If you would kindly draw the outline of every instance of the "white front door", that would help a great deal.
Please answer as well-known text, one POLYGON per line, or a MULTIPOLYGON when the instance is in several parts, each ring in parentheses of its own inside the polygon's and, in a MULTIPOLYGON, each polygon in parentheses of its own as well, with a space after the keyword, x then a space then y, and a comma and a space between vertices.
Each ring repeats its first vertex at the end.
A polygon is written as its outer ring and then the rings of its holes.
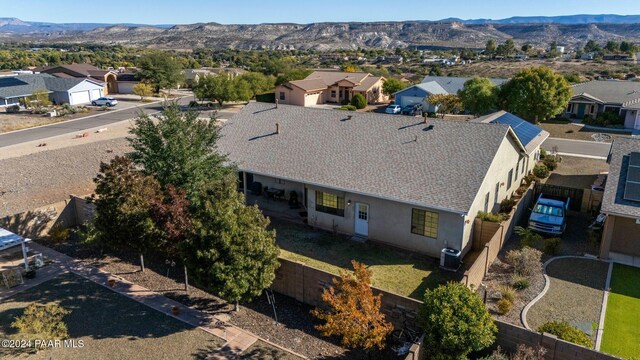
POLYGON ((369 205, 361 203, 355 203, 355 233, 364 236, 368 236, 369 211, 369 205))

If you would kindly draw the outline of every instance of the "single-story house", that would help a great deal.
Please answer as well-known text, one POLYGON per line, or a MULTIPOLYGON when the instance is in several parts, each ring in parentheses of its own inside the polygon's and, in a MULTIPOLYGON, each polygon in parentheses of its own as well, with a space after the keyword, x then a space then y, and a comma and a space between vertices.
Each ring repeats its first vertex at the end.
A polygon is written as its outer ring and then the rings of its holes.
POLYGON ((542 140, 537 135, 520 138, 508 123, 511 116, 505 113, 492 122, 460 122, 429 118, 425 120, 374 113, 348 113, 340 111, 278 104, 250 103, 222 126, 219 147, 238 168, 241 186, 248 203, 257 203, 266 212, 283 207, 279 201, 260 201, 259 193, 276 194, 285 200, 298 199, 302 208, 294 211, 300 222, 305 220, 312 226, 387 244, 436 257, 447 247, 466 252, 471 248, 473 220, 479 211, 490 211, 519 187, 521 178, 534 166, 533 157, 539 147, 532 142, 542 140))
MULTIPOLYGON (((469 77, 456 77, 436 76, 432 76, 428 75, 422 80, 422 84, 427 83, 434 82, 444 89, 448 94, 452 94, 456 95, 458 92, 464 88, 464 83, 473 78, 469 77)), ((496 85, 501 85, 509 80, 508 79, 490 78, 490 81, 496 85)))
POLYGON ((388 97, 383 93, 382 86, 386 79, 384 77, 374 76, 372 74, 363 72, 344 72, 329 70, 320 70, 312 72, 306 79, 291 81, 277 86, 275 90, 276 100, 281 104, 285 104, 303 106, 310 106, 329 103, 339 104, 345 101, 351 101, 354 95, 359 93, 363 95, 369 104, 381 103, 387 101, 388 97))
POLYGON ((605 187, 602 203, 601 212, 607 215, 602 236, 600 252, 600 257, 633 265, 640 266, 640 139, 628 138, 616 138, 613 142, 609 157, 610 168, 605 187))
POLYGON ((36 69, 35 73, 46 73, 61 78, 87 78, 104 84, 104 89, 103 91, 105 95, 119 93, 117 77, 117 72, 110 70, 102 70, 90 64, 70 64, 66 65, 60 65, 52 66, 36 69))
POLYGON ((72 78, 58 78, 48 74, 36 74, 32 75, 22 75, 10 77, 4 77, 0 78, 0 107, 4 107, 19 104, 21 99, 31 96, 35 92, 39 90, 43 90, 49 93, 50 99, 57 104, 64 104, 77 105, 88 104, 100 97, 104 96, 103 89, 103 85, 99 82, 90 79, 72 78))
POLYGON ((608 80, 594 80, 589 82, 574 85, 573 88, 574 93, 565 112, 565 117, 572 118, 582 119, 586 116, 594 117, 603 112, 612 112, 617 114, 625 119, 625 127, 629 128, 640 129, 640 117, 637 110, 640 99, 640 82, 630 81, 608 80), (628 109, 632 109, 630 114, 628 109))
POLYGON ((437 107, 427 102, 427 97, 436 94, 447 94, 447 91, 436 82, 431 82, 423 83, 414 85, 399 91, 393 94, 395 103, 403 107, 409 105, 420 103, 423 105, 423 111, 430 112, 437 112, 437 107))
POLYGON ((198 82, 201 77, 208 75, 214 75, 225 74, 233 78, 234 78, 247 72, 248 71, 240 68, 222 67, 217 68, 207 67, 197 69, 185 69, 184 72, 185 76, 185 80, 187 87, 191 87, 198 82))

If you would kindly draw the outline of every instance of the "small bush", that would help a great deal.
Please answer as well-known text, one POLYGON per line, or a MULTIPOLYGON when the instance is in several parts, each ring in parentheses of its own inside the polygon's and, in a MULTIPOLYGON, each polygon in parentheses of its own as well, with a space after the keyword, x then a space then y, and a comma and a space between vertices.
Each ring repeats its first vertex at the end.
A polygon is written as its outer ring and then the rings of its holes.
POLYGON ((18 105, 13 105, 6 108, 6 113, 11 114, 19 113, 20 109, 20 106, 18 105))
POLYGON ((511 360, 544 360, 547 350, 540 346, 535 347, 537 348, 532 348, 528 347, 523 344, 519 344, 517 348, 517 352, 512 356, 511 360))
POLYGON ((549 175, 549 171, 547 167, 543 164, 539 164, 535 166, 533 170, 533 174, 538 178, 543 179, 547 178, 549 175))
POLYGON ((545 149, 541 148, 540 151, 540 159, 543 160, 547 155, 547 151, 545 149))
POLYGON ((17 329, 20 335, 27 339, 36 339, 59 340, 65 339, 69 337, 67 327, 62 319, 70 312, 57 304, 41 305, 33 303, 26 307, 22 316, 17 316, 10 327, 17 329))
POLYGON ((430 118, 436 118, 437 116, 438 115, 434 112, 427 112, 427 116, 430 118))
POLYGON ((541 258, 543 253, 536 249, 528 247, 525 247, 520 250, 511 250, 506 253, 506 261, 513 266, 516 274, 527 277, 539 272, 542 270, 541 258))
POLYGON ((365 97, 361 94, 359 93, 354 95, 351 101, 351 105, 355 107, 357 109, 363 109, 367 106, 367 102, 365 97))
POLYGON ((344 106, 344 105, 348 105, 350 104, 349 101, 350 100, 344 99, 343 99, 340 104, 344 106))
POLYGON ((500 204, 500 212, 505 213, 510 213, 515 205, 516 201, 513 199, 506 198, 502 200, 500 204))
POLYGON ((590 348, 593 346, 591 339, 587 334, 580 330, 570 325, 565 321, 556 321, 554 322, 548 322, 539 327, 538 330, 540 332, 544 332, 552 334, 563 340, 577 344, 583 346, 590 348))
POLYGON ((509 214, 504 213, 500 213, 496 214, 491 212, 485 212, 479 211, 476 217, 482 220, 483 221, 499 223, 509 220, 510 216, 509 214))
POLYGON ((535 175, 531 174, 527 174, 523 179, 527 187, 536 179, 535 175))
POLYGON ((194 100, 193 100, 189 102, 188 107, 191 108, 195 108, 200 106, 199 102, 194 100))
POLYGON ((558 165, 558 160, 557 156, 546 156, 543 161, 543 163, 547 168, 550 171, 552 171, 556 169, 558 165))
POLYGON ((495 349, 491 355, 490 355, 479 358, 478 360, 510 360, 508 355, 503 352, 500 346, 498 346, 496 350, 495 349))
POLYGON ((338 109, 338 110, 355 111, 356 111, 356 107, 352 105, 344 105, 339 108, 338 109))
POLYGON ((539 248, 543 238, 541 235, 530 229, 521 227, 522 226, 516 226, 514 230, 516 234, 520 237, 521 243, 522 246, 529 247, 539 248))
POLYGON ((51 241, 56 244, 62 243, 67 241, 69 237, 69 229, 64 226, 65 225, 61 223, 57 223, 49 230, 48 234, 51 241))
POLYGON ((544 240, 544 245, 543 249, 545 254, 551 255, 555 255, 559 246, 561 242, 561 238, 548 238, 544 240))
POLYGON ((513 307, 513 302, 503 298, 499 300, 498 300, 496 304, 497 306, 497 312, 502 315, 504 315, 510 312, 513 307))
POLYGON ((513 288, 519 291, 525 290, 526 289, 530 286, 530 282, 528 278, 527 277, 516 274, 515 273, 512 277, 512 281, 511 281, 513 288))
POLYGON ((517 294, 514 288, 508 285, 501 285, 498 289, 501 295, 501 298, 504 299, 508 300, 513 303, 516 299, 517 294))
POLYGON ((523 185, 516 189, 516 193, 521 196, 527 191, 528 187, 529 186, 523 185))

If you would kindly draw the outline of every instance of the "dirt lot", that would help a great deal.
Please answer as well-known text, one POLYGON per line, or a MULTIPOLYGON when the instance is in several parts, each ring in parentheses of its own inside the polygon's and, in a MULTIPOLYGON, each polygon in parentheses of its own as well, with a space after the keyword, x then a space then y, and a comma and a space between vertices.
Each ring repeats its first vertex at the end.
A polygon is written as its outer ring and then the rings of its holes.
POLYGON ((594 159, 563 156, 561 161, 557 169, 553 171, 549 178, 546 179, 545 183, 560 186, 567 186, 575 188, 589 188, 594 182, 599 174, 603 172, 608 172, 609 166, 605 160, 594 159))
POLYGON ((59 117, 50 117, 43 115, 35 114, 31 114, 27 112, 22 112, 18 114, 8 114, 4 112, 0 112, 0 133, 8 132, 18 130, 44 125, 65 121, 76 118, 93 115, 97 113, 96 109, 91 109, 89 112, 70 115, 59 117))
POLYGON ((593 135, 598 134, 606 134, 608 138, 604 142, 609 142, 618 137, 629 137, 629 134, 621 131, 605 131, 589 129, 579 124, 574 124, 569 122, 559 121, 550 121, 539 124, 539 126, 550 133, 550 137, 557 138, 561 138, 577 140, 586 140, 593 141, 594 139, 593 135))

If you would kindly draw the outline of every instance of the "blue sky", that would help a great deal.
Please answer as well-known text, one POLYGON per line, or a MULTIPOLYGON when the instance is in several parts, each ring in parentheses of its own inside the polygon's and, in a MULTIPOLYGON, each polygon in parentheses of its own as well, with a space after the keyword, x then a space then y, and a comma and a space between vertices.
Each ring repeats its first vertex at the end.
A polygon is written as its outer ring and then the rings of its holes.
POLYGON ((535 16, 571 15, 578 13, 635 15, 640 14, 640 0, 455 0, 451 1, 433 0, 406 0, 402 1, 376 0, 326 0, 314 3, 313 8, 308 0, 224 0, 107 0, 103 1, 69 0, 4 0, 0 17, 16 17, 23 20, 51 22, 77 22, 175 24, 211 22, 242 24, 273 22, 286 22, 305 23, 325 21, 369 21, 434 20, 451 17, 466 18, 491 18, 496 19, 514 16, 535 16))

